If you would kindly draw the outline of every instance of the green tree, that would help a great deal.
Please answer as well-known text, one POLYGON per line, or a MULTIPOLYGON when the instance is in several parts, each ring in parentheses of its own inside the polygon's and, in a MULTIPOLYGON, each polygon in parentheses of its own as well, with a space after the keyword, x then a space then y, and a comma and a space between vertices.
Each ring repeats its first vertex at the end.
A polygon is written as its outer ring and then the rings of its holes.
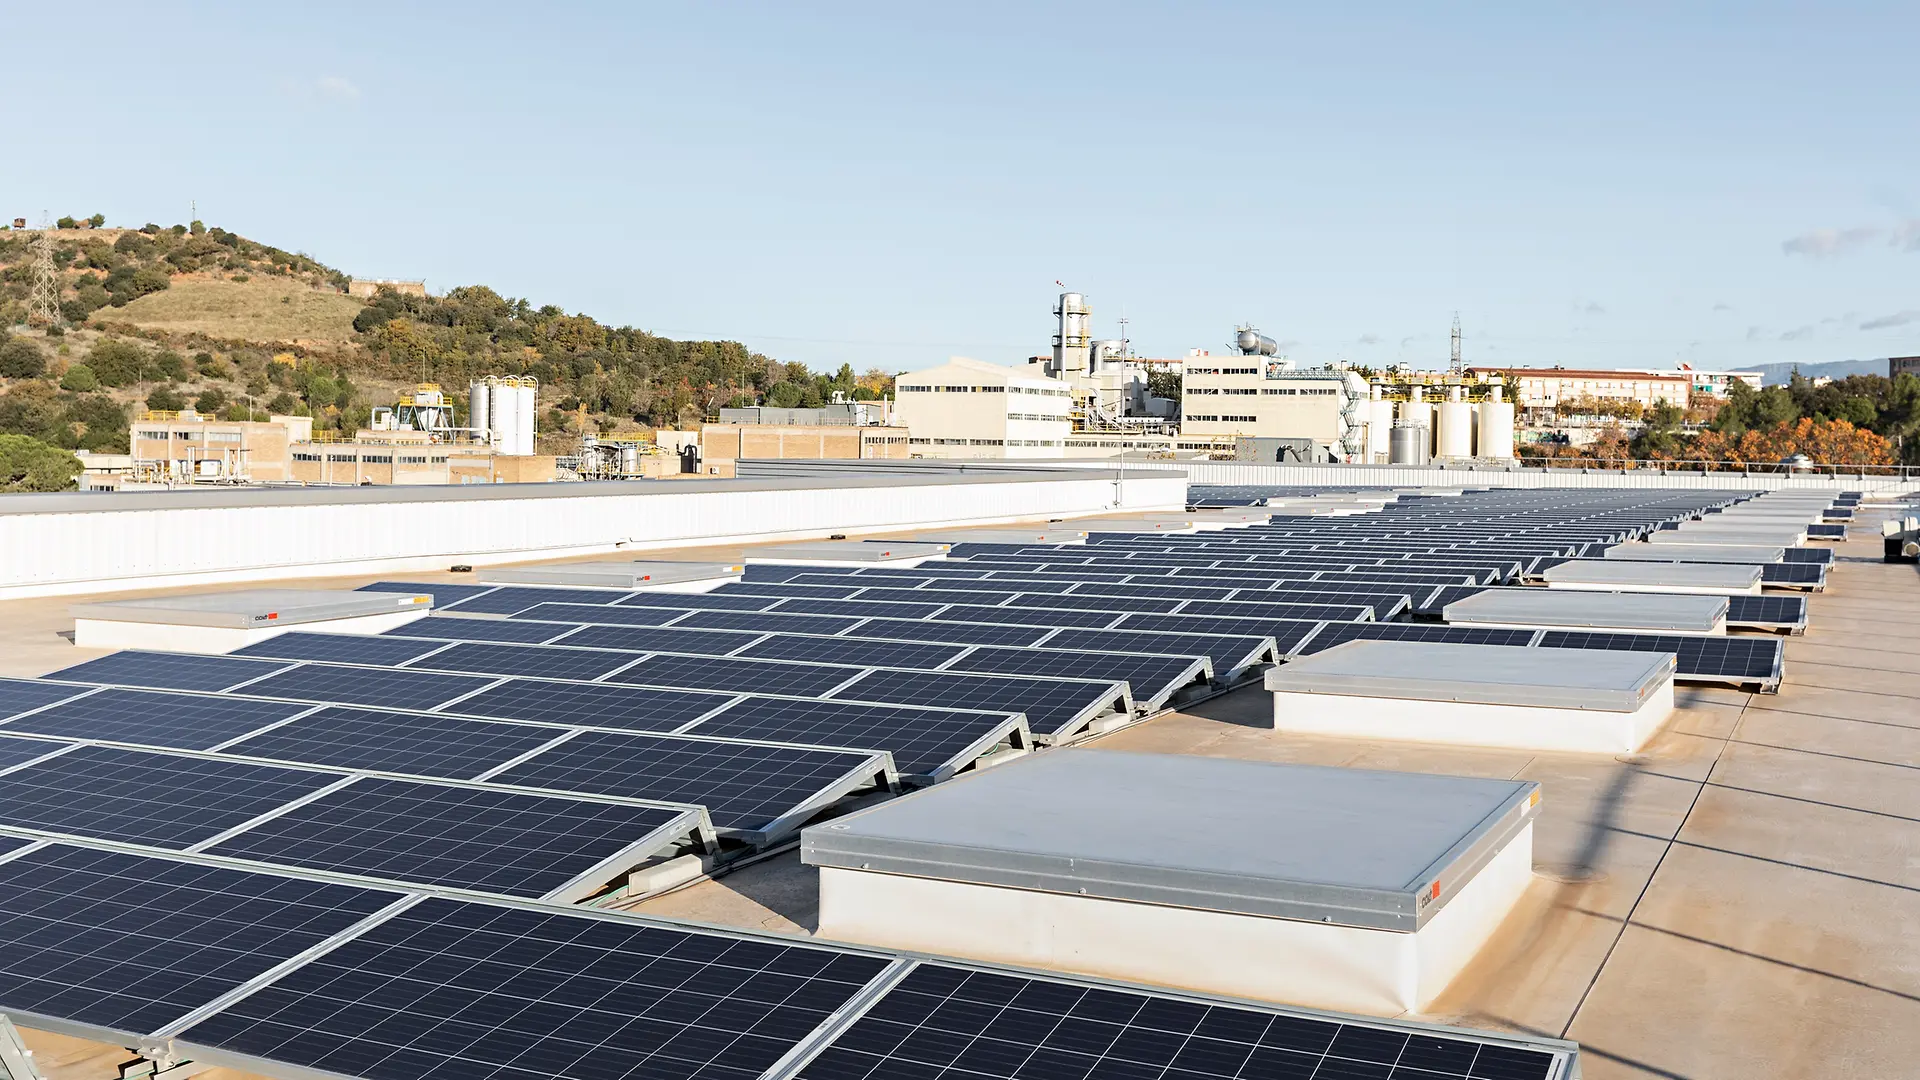
POLYGON ((61 389, 77 392, 87 393, 98 389, 100 384, 93 370, 85 363, 71 365, 60 382, 61 389))
POLYGON ((38 378, 44 374, 46 366, 45 352, 36 344, 24 338, 12 338, 0 343, 0 377, 13 378, 38 378))
POLYGON ((78 222, 72 216, 63 216, 55 222, 55 228, 64 230, 77 228, 78 222))
POLYGON ((71 401, 62 415, 66 430, 62 444, 70 447, 97 451, 125 453, 128 449, 128 427, 126 409, 105 394, 86 393, 71 401))
POLYGON ((145 402, 149 409, 160 411, 178 412, 186 407, 186 401, 180 393, 169 386, 163 386, 155 389, 147 395, 145 402))
POLYGON ((87 365, 92 369, 100 384, 111 387, 125 386, 142 380, 143 370, 147 362, 147 353, 142 348, 122 339, 108 338, 97 342, 87 356, 87 365))
POLYGON ((0 492, 53 492, 76 488, 75 478, 84 470, 81 462, 71 453, 28 436, 16 434, 0 434, 0 492))
POLYGON ((88 224, 94 228, 98 228, 104 226, 106 222, 106 218, 104 214, 96 212, 87 219, 88 224))
POLYGON ((177 381, 185 379, 187 372, 186 362, 180 354, 170 349, 160 351, 152 359, 152 369, 159 378, 169 381, 177 381))
POLYGON ((206 415, 215 415, 228 404, 228 396, 224 390, 214 387, 203 391, 195 398, 194 407, 196 412, 206 415))

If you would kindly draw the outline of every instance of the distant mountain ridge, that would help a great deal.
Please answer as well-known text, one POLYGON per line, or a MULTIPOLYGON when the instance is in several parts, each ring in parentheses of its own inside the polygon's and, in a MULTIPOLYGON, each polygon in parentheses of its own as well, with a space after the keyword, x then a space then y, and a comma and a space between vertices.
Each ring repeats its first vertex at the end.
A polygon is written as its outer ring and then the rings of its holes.
POLYGON ((1786 385, 1795 371, 1810 379, 1824 376, 1835 379, 1864 374, 1885 376, 1888 371, 1888 361, 1884 358, 1864 360, 1851 360, 1809 364, 1784 363, 1761 365, 1741 370, 1754 370, 1763 373, 1764 385, 1786 385))

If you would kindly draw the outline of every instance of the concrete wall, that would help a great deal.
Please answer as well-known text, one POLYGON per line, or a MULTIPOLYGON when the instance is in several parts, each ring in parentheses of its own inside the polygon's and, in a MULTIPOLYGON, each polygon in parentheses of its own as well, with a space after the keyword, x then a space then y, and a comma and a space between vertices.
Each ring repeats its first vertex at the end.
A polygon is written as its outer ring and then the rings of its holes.
POLYGON ((1166 472, 1117 484, 1109 471, 946 473, 850 463, 836 475, 740 480, 651 481, 401 488, 241 489, 160 493, 0 496, 0 598, 97 593, 181 585, 442 568, 452 562, 486 565, 572 555, 850 535, 935 525, 980 524, 1176 508, 1184 504, 1185 480, 1166 472))

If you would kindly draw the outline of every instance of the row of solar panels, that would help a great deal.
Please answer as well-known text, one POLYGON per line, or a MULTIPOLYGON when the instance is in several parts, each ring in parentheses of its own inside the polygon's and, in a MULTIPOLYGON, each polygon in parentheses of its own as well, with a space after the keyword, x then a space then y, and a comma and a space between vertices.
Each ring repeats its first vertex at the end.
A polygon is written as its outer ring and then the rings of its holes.
POLYGON ((1577 1053, 1570 1045, 1296 1011, 1166 991, 894 955, 872 950, 501 901, 439 897, 210 864, 205 859, 0 837, 0 949, 10 975, 0 996, 21 1025, 127 1046, 170 1060, 263 1073, 424 1080, 485 1076, 501 1080, 739 1080, 961 1076, 986 1080, 1158 1077, 1417 1076, 1427 1080, 1567 1080, 1577 1053))

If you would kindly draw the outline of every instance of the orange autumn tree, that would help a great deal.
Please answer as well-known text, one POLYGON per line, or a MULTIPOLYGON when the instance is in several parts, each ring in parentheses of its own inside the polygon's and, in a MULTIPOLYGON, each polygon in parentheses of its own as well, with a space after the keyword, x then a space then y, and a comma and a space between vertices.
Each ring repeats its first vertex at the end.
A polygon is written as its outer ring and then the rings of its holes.
POLYGON ((1748 430, 1735 437, 1709 430, 1694 437, 1689 446, 1664 460, 1731 463, 1734 467, 1775 464, 1795 453, 1803 453, 1819 464, 1890 465, 1894 459, 1891 445, 1886 438, 1844 420, 1815 421, 1804 417, 1796 422, 1761 430, 1748 430))

